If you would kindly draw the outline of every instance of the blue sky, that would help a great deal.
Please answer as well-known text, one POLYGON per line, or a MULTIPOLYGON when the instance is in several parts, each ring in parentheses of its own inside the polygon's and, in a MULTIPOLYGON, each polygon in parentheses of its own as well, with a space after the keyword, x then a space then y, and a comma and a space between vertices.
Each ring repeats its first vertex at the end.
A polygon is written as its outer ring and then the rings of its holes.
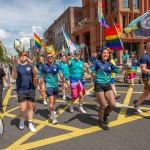
POLYGON ((0 41, 2 41, 7 50, 11 53, 15 54, 15 49, 14 51, 13 44, 15 39, 18 38, 22 41, 25 46, 26 50, 29 46, 29 39, 34 37, 33 36, 34 31, 35 32, 42 38, 43 32, 52 24, 54 20, 58 18, 64 11, 66 9, 70 6, 82 6, 82 0, 0 0, 0 41))

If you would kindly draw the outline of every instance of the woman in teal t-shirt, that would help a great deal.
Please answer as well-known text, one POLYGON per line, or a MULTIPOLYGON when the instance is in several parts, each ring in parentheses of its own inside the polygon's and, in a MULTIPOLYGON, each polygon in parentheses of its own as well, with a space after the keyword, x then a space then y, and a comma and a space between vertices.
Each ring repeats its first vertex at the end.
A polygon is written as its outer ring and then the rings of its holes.
POLYGON ((69 80, 70 76, 69 67, 67 63, 66 56, 62 56, 62 59, 60 63, 60 69, 63 75, 64 79, 62 86, 62 89, 63 99, 66 99, 65 89, 69 90, 68 91, 69 96, 70 98, 70 78, 69 80))

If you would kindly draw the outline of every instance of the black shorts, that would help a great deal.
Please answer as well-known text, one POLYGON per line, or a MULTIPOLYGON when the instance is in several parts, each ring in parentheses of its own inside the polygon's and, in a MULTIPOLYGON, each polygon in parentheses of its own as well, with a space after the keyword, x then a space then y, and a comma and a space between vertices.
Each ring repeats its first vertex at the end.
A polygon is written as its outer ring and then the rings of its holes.
POLYGON ((25 101, 29 101, 34 102, 35 100, 35 91, 27 93, 20 93, 16 94, 18 95, 18 102, 21 103, 25 101))
POLYGON ((112 88, 111 84, 107 83, 109 84, 101 84, 95 83, 94 88, 94 92, 103 92, 101 91, 105 92, 113 90, 112 89, 112 88))

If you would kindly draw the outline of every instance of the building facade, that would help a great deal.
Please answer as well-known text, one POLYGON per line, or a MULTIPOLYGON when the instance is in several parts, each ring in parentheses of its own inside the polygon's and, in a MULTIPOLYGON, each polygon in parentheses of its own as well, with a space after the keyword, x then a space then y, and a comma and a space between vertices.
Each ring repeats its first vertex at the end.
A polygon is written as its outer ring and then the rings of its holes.
MULTIPOLYGON (((134 34, 133 32, 129 33, 125 33, 123 29, 128 26, 130 22, 149 10, 150 10, 150 0, 103 0, 104 3, 105 1, 105 7, 103 11, 105 18, 105 20, 109 27, 113 27, 114 22, 115 22, 121 26, 122 32, 121 38, 124 45, 124 48, 129 50, 129 52, 135 52, 139 55, 141 54, 144 48, 144 43, 145 43, 149 40, 142 38, 135 38, 134 34)), ((106 40, 105 42, 104 32, 105 28, 101 26, 100 25, 97 18, 97 3, 93 0, 82 0, 83 18, 83 19, 88 17, 91 21, 90 23, 77 29, 75 28, 72 34, 74 38, 74 41, 78 43, 79 44, 84 43, 88 46, 89 52, 90 53, 94 52, 98 52, 103 45, 104 47, 106 40)), ((121 50, 117 55, 118 59, 122 62, 121 57, 123 52, 121 50)))
POLYGON ((55 51, 60 52, 62 49, 62 45, 64 45, 64 47, 67 47, 66 43, 62 30, 63 27, 64 31, 68 33, 71 39, 72 39, 72 37, 71 33, 72 33, 74 29, 77 25, 80 20, 82 20, 82 8, 78 7, 70 7, 56 20, 55 20, 53 24, 45 31, 43 37, 44 35, 44 40, 46 41, 46 45, 49 46, 49 45, 53 45, 55 49, 55 51))

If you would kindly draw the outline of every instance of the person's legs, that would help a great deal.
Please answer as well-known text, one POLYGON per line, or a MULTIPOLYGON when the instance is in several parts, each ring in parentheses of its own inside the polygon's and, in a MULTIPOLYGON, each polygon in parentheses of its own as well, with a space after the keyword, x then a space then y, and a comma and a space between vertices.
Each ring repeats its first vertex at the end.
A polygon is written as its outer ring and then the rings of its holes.
POLYGON ((3 107, 2 102, 3 104, 2 96, 3 92, 3 88, 4 87, 0 86, 0 109, 4 108, 3 107))
POLYGON ((33 101, 27 101, 28 111, 28 124, 29 122, 28 126, 31 132, 36 132, 36 130, 33 124, 32 125, 33 117, 33 111, 35 106, 33 101))
POLYGON ((62 91, 63 99, 66 99, 65 89, 66 87, 66 83, 64 81, 62 84, 62 91))
POLYGON ((39 86, 41 95, 43 100, 43 104, 46 106, 47 105, 46 96, 45 98, 46 94, 45 87, 45 83, 44 82, 40 82, 39 86))

